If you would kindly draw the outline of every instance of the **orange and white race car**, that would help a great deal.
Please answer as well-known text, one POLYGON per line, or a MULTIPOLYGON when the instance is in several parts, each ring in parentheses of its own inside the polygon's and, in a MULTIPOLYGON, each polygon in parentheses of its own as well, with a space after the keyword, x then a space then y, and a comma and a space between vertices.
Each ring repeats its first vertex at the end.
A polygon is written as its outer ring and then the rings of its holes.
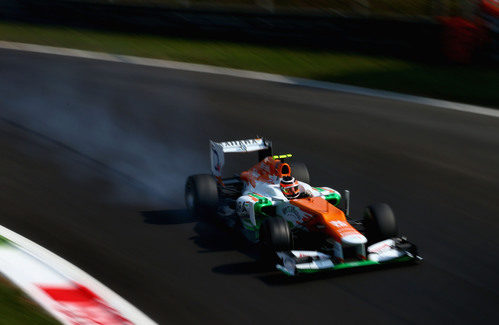
POLYGON ((288 275, 398 262, 421 261, 415 245, 407 241, 405 237, 399 237, 394 213, 388 205, 383 203, 372 204, 366 208, 363 219, 355 221, 350 218, 349 207, 349 192, 345 191, 344 196, 334 189, 327 187, 313 187, 309 184, 309 173, 304 163, 288 163, 292 156, 290 154, 273 156, 271 142, 261 138, 253 139, 223 142, 210 141, 211 157, 211 174, 202 174, 190 176, 187 180, 185 190, 185 197, 187 208, 192 214, 204 217, 215 215, 224 219, 230 225, 239 231, 249 240, 259 245, 262 259, 288 275), (226 153, 246 153, 258 152, 258 163, 249 169, 229 178, 222 178, 222 172, 226 153))

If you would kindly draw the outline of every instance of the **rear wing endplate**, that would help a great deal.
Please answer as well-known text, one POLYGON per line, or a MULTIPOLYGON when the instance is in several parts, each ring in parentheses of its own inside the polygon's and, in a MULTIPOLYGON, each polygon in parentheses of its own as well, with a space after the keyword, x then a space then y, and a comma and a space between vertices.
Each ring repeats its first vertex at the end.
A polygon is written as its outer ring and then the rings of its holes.
POLYGON ((220 142, 218 143, 210 140, 211 173, 218 178, 222 178, 222 168, 224 164, 224 153, 245 153, 258 151, 258 160, 261 161, 266 157, 272 155, 272 148, 271 141, 260 138, 254 139, 238 140, 232 141, 220 142))

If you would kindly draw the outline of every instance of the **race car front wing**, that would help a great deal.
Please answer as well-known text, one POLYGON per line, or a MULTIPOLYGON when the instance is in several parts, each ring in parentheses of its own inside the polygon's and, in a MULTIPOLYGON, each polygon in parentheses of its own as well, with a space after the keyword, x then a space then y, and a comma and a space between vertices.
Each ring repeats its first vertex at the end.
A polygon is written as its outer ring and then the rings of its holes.
POLYGON ((396 237, 398 238, 387 239, 371 245, 367 249, 367 258, 365 259, 339 263, 334 261, 333 256, 317 251, 294 250, 276 252, 281 262, 275 265, 277 269, 290 276, 294 276, 303 273, 314 273, 322 271, 329 271, 366 266, 378 265, 413 261, 418 262, 423 260, 417 253, 417 248, 404 237, 396 237))

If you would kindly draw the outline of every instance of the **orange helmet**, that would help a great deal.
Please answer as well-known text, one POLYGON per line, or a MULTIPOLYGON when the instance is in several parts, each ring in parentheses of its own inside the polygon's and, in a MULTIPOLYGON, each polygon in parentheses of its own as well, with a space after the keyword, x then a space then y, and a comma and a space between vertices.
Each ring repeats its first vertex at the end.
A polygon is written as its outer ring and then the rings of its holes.
POLYGON ((285 176, 281 179, 280 186, 283 193, 288 199, 297 198, 300 194, 299 185, 298 181, 296 181, 294 177, 289 176, 285 176))

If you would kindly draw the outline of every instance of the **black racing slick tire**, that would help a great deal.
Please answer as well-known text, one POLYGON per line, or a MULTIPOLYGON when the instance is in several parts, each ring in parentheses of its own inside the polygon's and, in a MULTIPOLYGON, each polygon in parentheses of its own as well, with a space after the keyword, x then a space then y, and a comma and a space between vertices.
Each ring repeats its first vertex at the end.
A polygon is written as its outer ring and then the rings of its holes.
POLYGON ((398 229, 395 216, 392 209, 388 204, 384 203, 376 203, 369 206, 365 209, 363 223, 365 227, 367 237, 369 241, 373 242, 391 238, 398 236, 398 229))
POLYGON ((200 174, 188 177, 185 187, 185 200, 186 206, 191 215, 206 218, 216 214, 219 202, 217 182, 213 176, 208 174, 200 174))
POLYGON ((307 166, 303 163, 300 162, 290 163, 291 171, 291 175, 296 179, 299 181, 309 184, 310 182, 310 177, 309 172, 307 166))
POLYGON ((270 217, 265 219, 260 228, 260 259, 266 264, 274 264, 277 260, 276 252, 281 251, 288 251, 293 249, 293 239, 291 231, 287 222, 282 217, 270 217))

